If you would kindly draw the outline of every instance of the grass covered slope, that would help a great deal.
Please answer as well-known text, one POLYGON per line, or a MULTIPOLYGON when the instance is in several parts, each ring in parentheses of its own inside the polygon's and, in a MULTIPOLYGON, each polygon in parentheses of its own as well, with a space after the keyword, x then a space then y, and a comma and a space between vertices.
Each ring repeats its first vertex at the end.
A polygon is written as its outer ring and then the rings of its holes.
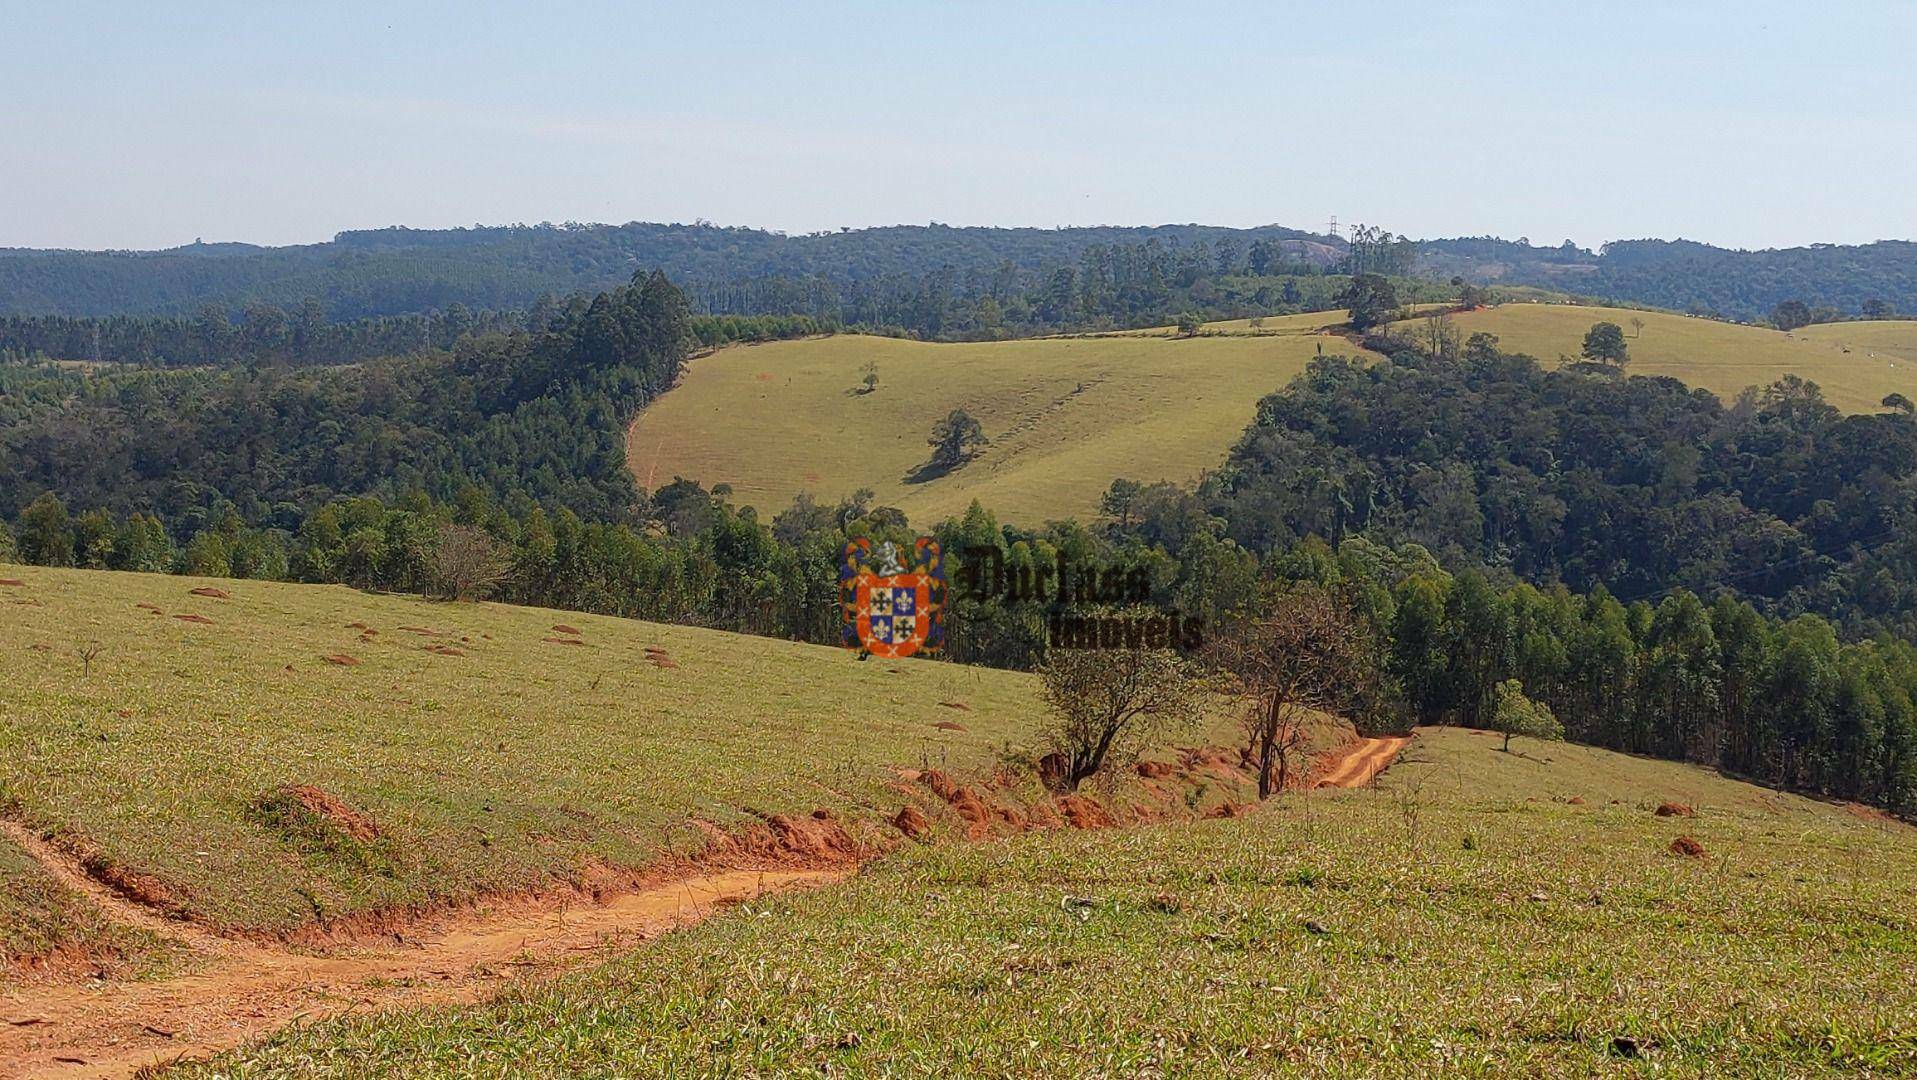
POLYGON ((19 846, 0 836, 0 987, 19 975, 45 970, 63 974, 101 973, 119 977, 136 977, 156 973, 171 965, 173 949, 143 930, 113 924, 86 898, 56 879, 19 846))
POLYGON ((640 484, 651 490, 679 476, 706 484, 730 483, 736 501, 775 514, 802 491, 830 503, 864 486, 923 524, 959 514, 976 498, 1004 519, 1031 523, 1094 514, 1098 498, 1115 478, 1188 481, 1218 464, 1252 418, 1257 400, 1291 380, 1318 351, 1353 354, 1355 345, 1309 332, 1329 317, 1321 314, 1272 326, 1273 333, 1176 338, 1164 332, 944 345, 852 334, 723 350, 692 362, 679 386, 649 405, 630 431, 627 456, 640 484), (905 479, 931 455, 927 440, 936 421, 961 407, 978 419, 991 444, 975 461, 943 477, 916 485, 905 479), (879 385, 873 394, 857 393, 865 364, 877 364, 879 385))
MULTIPOLYGON (((1875 412, 1889 393, 1900 392, 1917 399, 1917 323, 1843 323, 1808 328, 1791 333, 1660 312, 1567 305, 1514 303, 1450 316, 1463 337, 1482 331, 1497 334, 1504 351, 1528 353, 1549 364, 1560 356, 1579 357, 1585 333, 1597 322, 1613 322, 1624 330, 1630 358, 1629 374, 1672 377, 1730 400, 1748 386, 1764 387, 1791 373, 1820 384, 1827 401, 1848 412, 1875 412), (1641 333, 1632 325, 1633 318, 1644 320, 1641 333)), ((1396 326, 1414 334, 1420 325, 1415 319, 1396 326)))
POLYGON ((1004 843, 911 849, 828 891, 760 901, 600 969, 508 993, 487 1007, 359 1018, 295 1031, 188 1075, 788 1075, 1369 1075, 1587 1076, 1599 1073, 1768 1076, 1917 1070, 1916 924, 1908 899, 1917 882, 1917 830, 1722 779, 1694 768, 1570 746, 1523 743, 1505 755, 1492 737, 1450 730, 1424 732, 1378 789, 1285 798, 1252 817, 1089 834, 1047 833, 1004 843), (1655 816, 1667 800, 1696 806, 1696 818, 1655 816), (1670 852, 1681 834, 1703 845, 1702 859, 1670 852))
MULTIPOLYGON (((730 827, 761 813, 896 811, 893 766, 929 764, 959 771, 990 764, 1004 741, 1027 736, 1040 706, 1030 677, 923 661, 860 663, 842 650, 610 618, 495 605, 451 605, 330 587, 0 566, 0 577, 22 581, 0 591, 0 813, 122 872, 145 899, 227 928, 280 930, 342 915, 534 884, 594 861, 633 868, 704 843, 692 817, 730 827), (194 587, 227 591, 231 599, 192 595, 194 587), (960 716, 968 732, 934 727, 960 716)), ((0 910, 34 908, 57 927, 59 905, 0 843, 0 910)))

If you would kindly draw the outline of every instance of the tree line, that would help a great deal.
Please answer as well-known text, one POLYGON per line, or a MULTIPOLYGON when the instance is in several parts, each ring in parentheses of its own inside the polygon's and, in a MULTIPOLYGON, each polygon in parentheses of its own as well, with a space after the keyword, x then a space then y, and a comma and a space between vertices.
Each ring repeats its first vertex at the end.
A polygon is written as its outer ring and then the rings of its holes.
MULTIPOLYGON (((317 299, 309 298, 293 311, 260 302, 246 307, 235 321, 221 308, 209 306, 190 317, 166 316, 8 316, 0 319, 0 362, 42 360, 166 367, 348 364, 400 355, 452 350, 469 337, 500 333, 544 333, 564 325, 567 302, 544 294, 525 310, 474 312, 457 303, 442 311, 331 322, 317 299)), ((838 324, 804 314, 755 314, 751 315, 694 315, 689 322, 692 338, 705 346, 773 340, 836 331, 838 324)))

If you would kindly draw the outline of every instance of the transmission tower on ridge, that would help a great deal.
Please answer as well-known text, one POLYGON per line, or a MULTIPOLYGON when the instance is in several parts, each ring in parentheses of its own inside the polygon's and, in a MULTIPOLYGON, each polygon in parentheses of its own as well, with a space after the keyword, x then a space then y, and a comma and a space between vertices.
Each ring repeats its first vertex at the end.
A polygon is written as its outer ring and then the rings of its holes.
POLYGON ((1328 235, 1335 238, 1341 238, 1338 221, 1335 214, 1331 216, 1328 226, 1328 235))

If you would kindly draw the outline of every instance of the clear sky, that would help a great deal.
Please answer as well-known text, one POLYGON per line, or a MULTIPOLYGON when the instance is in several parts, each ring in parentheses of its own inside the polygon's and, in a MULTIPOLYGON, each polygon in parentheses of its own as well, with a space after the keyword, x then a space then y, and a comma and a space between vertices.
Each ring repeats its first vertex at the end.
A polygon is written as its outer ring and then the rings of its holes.
POLYGON ((202 238, 278 244, 319 241, 344 228, 553 221, 710 221, 797 231, 894 223, 1040 225, 1193 222, 1321 228, 1330 215, 1423 237, 1490 233, 1542 243, 1676 235, 1744 248, 1917 236, 1917 2, 1671 3, 1262 4, 724 3, 529 5, 370 3, 0 3, 0 246, 161 248, 202 238))

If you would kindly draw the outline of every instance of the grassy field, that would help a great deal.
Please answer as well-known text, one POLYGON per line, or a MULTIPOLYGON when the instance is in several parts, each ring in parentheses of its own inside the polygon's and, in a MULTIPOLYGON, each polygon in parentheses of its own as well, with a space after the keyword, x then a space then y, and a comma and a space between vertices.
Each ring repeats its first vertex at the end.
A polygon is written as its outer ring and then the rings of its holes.
POLYGON ((960 514, 974 498, 1006 519, 1026 523, 1095 514, 1097 500, 1114 478, 1189 481, 1217 465, 1253 417, 1256 401, 1290 381, 1318 351, 1356 353, 1349 342, 1311 332, 1341 313, 1268 320, 1266 333, 1228 333, 1182 340, 1163 330, 1117 335, 966 344, 937 344, 852 335, 725 349, 692 363, 681 385, 648 407, 631 430, 627 457, 641 484, 653 489, 676 476, 733 487, 735 501, 775 514, 802 491, 830 503, 864 486, 923 525, 960 514), (909 483, 906 478, 929 457, 932 425, 956 407, 978 418, 992 446, 968 466, 928 483, 909 483), (880 382, 874 394, 856 393, 864 364, 876 363, 880 382))
MULTIPOLYGON (((0 576, 25 581, 0 593, 0 812, 37 830, 58 833, 116 866, 158 880, 164 902, 218 927, 275 931, 346 914, 535 884, 594 860, 630 868, 704 842, 691 817, 731 827, 758 812, 892 813, 903 800, 891 787, 894 766, 989 767, 1006 741, 1028 737, 1039 711, 1031 677, 925 661, 861 663, 842 650, 601 617, 492 605, 453 605, 332 588, 4 566, 0 576), (335 796, 378 828, 370 840, 315 829, 280 793, 287 785, 309 785, 335 796), (230 590, 231 600, 190 595, 195 586, 230 590), (646 646, 665 649, 674 667, 648 662, 646 646), (968 732, 934 727, 959 719, 968 732)), ((94 940, 95 927, 0 836, 0 960, 94 940)))
POLYGON ((1493 738, 1455 730, 1424 733, 1378 789, 1287 797, 1249 818, 905 850, 831 890, 759 901, 599 969, 516 989, 481 1007, 370 1016, 296 1030, 187 1076, 901 1075, 1696 1076, 1909 1075, 1917 1071, 1916 831, 1858 813, 1733 782, 1694 768, 1523 740, 1507 755, 1493 738), (1696 818, 1654 816, 1666 800, 1695 806, 1696 818), (1702 844, 1701 859, 1669 850, 1680 835, 1702 844))
MULTIPOLYGON (((1728 401, 1748 386, 1765 386, 1790 373, 1818 382, 1829 402, 1849 412, 1877 412, 1885 396, 1897 391, 1917 399, 1917 322, 1840 323, 1801 329, 1794 334, 1658 312, 1549 304, 1507 304, 1451 317, 1463 336, 1482 331, 1498 335, 1504 350, 1528 353, 1549 364, 1562 356, 1578 357, 1584 335, 1595 322, 1610 321, 1626 332, 1631 374, 1668 376, 1709 390, 1728 401), (1631 324, 1633 318, 1644 320, 1641 333, 1631 324)), ((1415 333, 1417 321, 1397 325, 1415 333)))

